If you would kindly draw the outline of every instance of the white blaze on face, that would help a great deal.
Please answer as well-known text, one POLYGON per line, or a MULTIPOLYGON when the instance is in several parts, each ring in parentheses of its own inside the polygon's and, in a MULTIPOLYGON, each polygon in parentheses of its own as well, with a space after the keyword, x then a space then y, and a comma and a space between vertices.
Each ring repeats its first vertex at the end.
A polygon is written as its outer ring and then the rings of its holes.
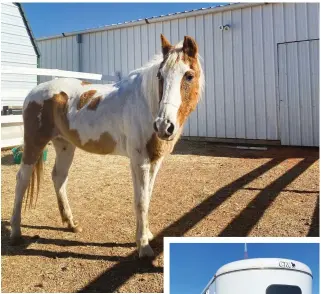
POLYGON ((190 70, 190 67, 181 60, 181 57, 176 54, 174 56, 170 56, 168 60, 160 71, 164 81, 163 88, 163 94, 162 99, 160 104, 160 108, 156 122, 157 127, 160 133, 165 133, 171 123, 172 125, 173 123, 174 129, 172 136, 174 137, 180 126, 177 119, 178 115, 178 111, 180 106, 182 102, 181 93, 181 82, 186 72, 190 70), (177 58, 179 61, 177 62, 177 58))

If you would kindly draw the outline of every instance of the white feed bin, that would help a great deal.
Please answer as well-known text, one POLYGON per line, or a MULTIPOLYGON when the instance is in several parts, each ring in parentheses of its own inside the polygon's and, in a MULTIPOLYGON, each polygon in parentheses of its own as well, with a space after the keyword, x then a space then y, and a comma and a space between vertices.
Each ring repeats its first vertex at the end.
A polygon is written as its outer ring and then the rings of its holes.
POLYGON ((217 272, 214 278, 210 282, 203 292, 205 294, 290 294, 312 294, 312 272, 308 266, 300 262, 292 260, 275 258, 259 258, 255 259, 247 259, 234 262, 222 266, 217 272))

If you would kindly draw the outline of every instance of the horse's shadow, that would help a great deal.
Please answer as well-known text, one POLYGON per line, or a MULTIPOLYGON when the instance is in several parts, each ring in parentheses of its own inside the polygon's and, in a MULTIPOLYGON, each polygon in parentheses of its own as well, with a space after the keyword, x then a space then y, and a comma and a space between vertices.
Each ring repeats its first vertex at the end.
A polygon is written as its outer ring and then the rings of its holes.
MULTIPOLYGON (((53 244, 61 246, 91 246, 114 247, 136 247, 136 243, 116 243, 114 242, 106 243, 84 242, 72 240, 56 239, 48 239, 37 236, 29 237, 31 236, 24 236, 22 245, 14 246, 10 245, 10 232, 8 228, 10 224, 5 220, 1 220, 2 241, 1 251, 4 256, 22 255, 27 256, 41 256, 54 259, 61 258, 77 258, 96 261, 100 260, 116 262, 118 264, 123 266, 120 268, 121 275, 115 275, 114 279, 118 278, 118 276, 125 277, 130 276, 133 271, 137 273, 163 273, 163 267, 154 265, 151 259, 140 259, 136 250, 132 251, 131 254, 124 256, 112 256, 92 254, 76 253, 69 251, 58 252, 38 249, 28 248, 32 243, 49 244, 53 244)), ((24 225, 21 227, 26 227, 40 229, 58 230, 59 229, 45 226, 36 226, 24 225)), ((104 292, 104 286, 96 285, 96 292, 104 292)), ((106 281, 102 284, 106 285, 106 281)), ((159 251, 163 251, 160 248, 159 251)))
POLYGON ((16 163, 14 161, 13 154, 11 153, 6 155, 5 155, 1 157, 1 165, 9 166, 16 165, 16 163))
MULTIPOLYGON (((81 254, 70 252, 55 252, 42 250, 30 249, 29 246, 34 243, 43 244, 49 244, 56 245, 62 247, 82 246, 111 247, 116 247, 133 248, 137 245, 134 243, 125 243, 107 242, 103 243, 93 242, 84 242, 75 240, 59 239, 55 239, 43 238, 38 235, 32 236, 23 236, 21 242, 17 245, 13 246, 10 242, 10 232, 9 228, 10 224, 8 220, 1 220, 1 231, 2 235, 1 240, 1 253, 3 256, 10 255, 15 255, 42 256, 52 258, 66 258, 70 257, 87 259, 91 260, 95 260, 99 259, 111 261, 118 261, 127 260, 127 257, 117 256, 100 256, 89 254, 81 254)), ((53 230, 59 230, 69 232, 69 230, 65 228, 59 228, 44 226, 21 225, 21 227, 36 229, 53 230)))

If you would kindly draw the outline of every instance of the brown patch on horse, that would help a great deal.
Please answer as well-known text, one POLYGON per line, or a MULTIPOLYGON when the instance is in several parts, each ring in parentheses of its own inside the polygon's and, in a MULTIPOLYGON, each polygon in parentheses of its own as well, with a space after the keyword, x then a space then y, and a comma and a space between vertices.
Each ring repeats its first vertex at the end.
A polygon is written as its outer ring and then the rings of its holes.
POLYGON ((81 85, 85 86, 83 85, 91 85, 92 83, 86 81, 82 81, 81 84, 81 85))
POLYGON ((61 133, 65 138, 76 146, 88 152, 99 154, 108 154, 113 152, 115 148, 116 143, 110 134, 107 132, 102 133, 98 140, 93 140, 91 139, 84 144, 81 143, 80 137, 78 131, 74 129, 70 129, 67 115, 68 109, 68 96, 65 92, 61 92, 53 96, 53 108, 54 120, 57 127, 61 133))
POLYGON ((160 139, 157 135, 156 133, 153 133, 151 137, 148 141, 146 145, 146 149, 150 160, 152 163, 155 162, 162 157, 169 154, 173 151, 175 145, 180 137, 182 131, 181 127, 177 133, 177 134, 173 140, 169 141, 160 139))
POLYGON ((102 98, 102 96, 98 96, 98 97, 93 98, 89 103, 87 107, 90 110, 96 110, 102 98))
POLYGON ((94 95, 95 95, 97 91, 95 90, 89 90, 89 91, 82 93, 82 94, 79 99, 78 105, 77 106, 77 110, 79 110, 91 100, 94 95))
POLYGON ((197 58, 198 50, 196 42, 190 37, 185 37, 184 40, 183 49, 182 49, 184 53, 182 57, 182 61, 190 67, 191 71, 186 72, 185 76, 181 79, 181 86, 180 90, 182 102, 178 111, 178 120, 181 127, 191 112, 195 110, 198 102, 200 89, 199 87, 200 71, 199 64, 197 58), (188 76, 193 76, 193 79, 190 81, 188 80, 188 76))

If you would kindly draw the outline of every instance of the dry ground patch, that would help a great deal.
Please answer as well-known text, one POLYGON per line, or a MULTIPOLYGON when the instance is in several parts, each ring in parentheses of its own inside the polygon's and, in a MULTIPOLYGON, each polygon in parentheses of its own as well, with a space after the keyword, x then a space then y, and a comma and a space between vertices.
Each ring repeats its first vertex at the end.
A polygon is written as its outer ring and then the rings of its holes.
POLYGON ((42 189, 36 208, 23 213, 22 220, 25 244, 15 247, 9 245, 9 224, 14 198, 15 176, 19 166, 13 164, 10 150, 2 153, 2 292, 163 292, 163 236, 317 236, 319 232, 318 198, 319 194, 319 149, 309 148, 290 148, 272 147, 265 151, 238 150, 208 143, 181 141, 176 148, 175 153, 166 159, 157 179, 150 210, 150 227, 156 238, 152 243, 157 255, 153 261, 138 260, 134 242, 135 227, 132 201, 133 196, 128 159, 120 156, 97 156, 77 150, 69 177, 68 193, 74 217, 83 227, 83 233, 74 234, 67 231, 61 223, 50 174, 54 163, 54 150, 50 145, 42 189))

